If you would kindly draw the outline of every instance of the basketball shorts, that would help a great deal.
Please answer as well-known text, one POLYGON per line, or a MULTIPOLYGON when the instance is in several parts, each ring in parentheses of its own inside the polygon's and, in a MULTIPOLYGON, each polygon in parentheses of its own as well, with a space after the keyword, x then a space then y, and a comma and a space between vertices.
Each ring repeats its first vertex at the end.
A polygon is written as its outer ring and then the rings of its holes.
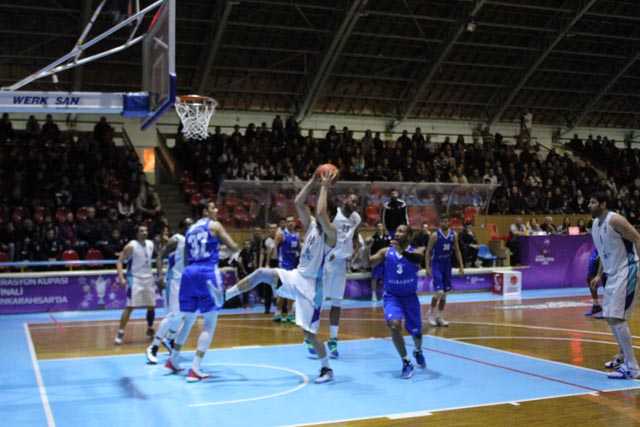
POLYGON ((179 292, 180 288, 181 276, 171 275, 169 278, 169 274, 167 278, 166 290, 167 312, 177 316, 180 312, 179 292))
POLYGON ((336 299, 343 299, 346 286, 346 267, 347 263, 345 259, 340 259, 336 258, 330 261, 326 259, 323 269, 323 275, 322 279, 323 283, 323 294, 325 298, 336 299))
POLYGON ((441 291, 447 292, 451 291, 452 287, 452 263, 440 263, 432 262, 431 266, 432 270, 433 278, 433 287, 435 291, 441 291))
POLYGON ((372 267, 371 276, 371 278, 379 279, 383 279, 384 277, 384 262, 381 262, 372 267))
POLYGON ((632 262, 625 268, 621 268, 616 274, 607 277, 606 284, 603 290, 604 299, 603 300, 603 313, 604 317, 629 320, 630 319, 637 300, 638 270, 638 263, 632 262))
POLYGON ((405 319, 405 328, 408 333, 412 335, 416 335, 422 333, 422 325, 420 305, 419 299, 417 294, 411 294, 407 296, 398 296, 385 291, 383 299, 385 319, 387 324, 392 320, 400 320, 405 319))
POLYGON ((128 307, 155 307, 156 303, 156 297, 153 277, 145 278, 132 277, 128 278, 127 296, 126 305, 128 307))
POLYGON ((179 297, 180 311, 192 313, 198 311, 205 313, 223 308, 216 305, 213 293, 214 288, 220 289, 223 285, 222 276, 217 267, 207 266, 202 266, 197 264, 193 264, 186 267, 182 274, 179 293, 179 297))
POLYGON ((276 291, 276 294, 281 297, 295 300, 295 310, 296 324, 306 331, 317 334, 319 327, 323 296, 322 291, 322 282, 321 278, 308 278, 301 275, 297 269, 291 270, 278 269, 276 271, 282 284, 276 291))

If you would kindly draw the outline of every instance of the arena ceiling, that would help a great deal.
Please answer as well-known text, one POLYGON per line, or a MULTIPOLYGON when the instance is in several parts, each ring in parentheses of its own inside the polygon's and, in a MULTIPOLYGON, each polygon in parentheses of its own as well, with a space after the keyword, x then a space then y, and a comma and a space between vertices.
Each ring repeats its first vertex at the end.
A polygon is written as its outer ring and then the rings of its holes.
MULTIPOLYGON (((640 2, 634 0, 177 0, 177 31, 176 62, 179 94, 195 93, 216 97, 222 109, 292 113, 302 120, 315 112, 384 117, 397 125, 409 118, 470 120, 490 124, 500 121, 517 121, 525 108, 532 110, 534 121, 569 129, 576 125, 627 128, 640 128, 640 2)), ((0 5, 0 86, 11 85, 70 51, 98 2, 75 0, 1 0, 0 5)), ((30 84, 25 90, 74 90, 110 92, 140 90, 141 53, 138 47, 61 74, 56 85, 49 79, 30 84)), ((112 25, 112 16, 99 17, 95 29, 102 31, 112 25)))

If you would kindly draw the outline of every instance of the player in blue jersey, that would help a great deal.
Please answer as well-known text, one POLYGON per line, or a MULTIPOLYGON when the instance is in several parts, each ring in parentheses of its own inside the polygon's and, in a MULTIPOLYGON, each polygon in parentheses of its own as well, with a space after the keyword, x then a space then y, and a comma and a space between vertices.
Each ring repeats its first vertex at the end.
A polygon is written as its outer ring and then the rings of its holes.
POLYGON ((395 231, 394 238, 391 242, 391 246, 381 249, 374 255, 370 255, 371 242, 366 244, 364 256, 372 266, 384 261, 384 284, 385 292, 383 297, 385 318, 392 337, 393 343, 403 362, 401 378, 407 379, 412 376, 414 368, 408 356, 402 330, 402 320, 405 319, 405 328, 412 336, 415 346, 413 354, 419 367, 426 368, 426 363, 422 351, 422 326, 420 304, 417 293, 418 279, 418 272, 424 256, 424 248, 414 248, 410 245, 411 231, 407 225, 399 225, 395 231))
POLYGON ((179 292, 182 273, 184 269, 184 258, 185 236, 186 231, 193 223, 192 218, 186 217, 181 220, 178 225, 178 232, 171 237, 167 244, 157 256, 156 264, 158 279, 158 288, 166 290, 166 306, 167 313, 161 322, 151 345, 147 348, 146 355, 148 362, 152 364, 157 364, 157 352, 161 342, 171 354, 172 348, 171 340, 172 342, 182 320, 179 303, 179 292), (164 259, 168 257, 168 268, 165 282, 163 275, 164 259))
POLYGON ((236 256, 239 252, 237 244, 229 236, 220 222, 216 220, 217 212, 214 202, 209 199, 203 199, 198 204, 196 208, 201 218, 189 228, 185 237, 185 267, 182 275, 179 294, 180 310, 184 315, 184 324, 177 335, 171 356, 164 367, 173 373, 177 373, 182 370, 179 365, 180 352, 196 319, 197 311, 203 314, 204 324, 197 342, 197 350, 187 377, 187 382, 194 382, 209 378, 210 374, 205 373, 200 370, 201 361, 212 340, 217 321, 219 310, 224 306, 224 293, 221 273, 218 269, 219 253, 220 244, 225 244, 236 256))
POLYGON ((456 233, 450 227, 450 217, 445 214, 440 217, 440 228, 431 234, 427 248, 425 261, 426 275, 433 278, 433 285, 435 293, 431 301, 431 307, 427 317, 429 325, 434 326, 449 326, 448 322, 444 320, 443 313, 446 303, 446 295, 452 288, 452 255, 454 251, 458 261, 460 275, 464 275, 464 266, 456 233))
MULTIPOLYGON (((296 222, 294 216, 288 216, 285 220, 285 228, 277 233, 275 239, 275 245, 272 250, 277 250, 278 264, 278 268, 286 270, 292 270, 297 266, 300 249, 300 237, 296 230, 296 222)), ((273 320, 276 321, 295 323, 295 316, 293 312, 293 300, 281 297, 277 297, 276 304, 276 311, 273 320), (287 310, 288 316, 282 318, 283 305, 287 303, 287 310)), ((268 256, 272 256, 269 252, 268 256)))
POLYGON ((333 380, 333 371, 330 367, 327 351, 318 333, 323 297, 322 277, 325 254, 325 247, 333 248, 336 244, 337 234, 335 227, 331 224, 330 213, 335 216, 336 206, 331 206, 327 196, 335 173, 321 174, 321 187, 316 203, 316 218, 313 218, 307 205, 307 201, 314 183, 318 177, 316 173, 296 196, 295 203, 300 221, 307 230, 301 251, 298 267, 290 271, 279 268, 260 268, 226 291, 226 300, 249 290, 261 283, 270 283, 275 289, 277 295, 295 299, 296 307, 295 319, 297 325, 301 327, 307 340, 311 342, 321 362, 321 372, 314 382, 323 383, 333 380), (282 282, 282 286, 277 287, 278 281, 282 282))

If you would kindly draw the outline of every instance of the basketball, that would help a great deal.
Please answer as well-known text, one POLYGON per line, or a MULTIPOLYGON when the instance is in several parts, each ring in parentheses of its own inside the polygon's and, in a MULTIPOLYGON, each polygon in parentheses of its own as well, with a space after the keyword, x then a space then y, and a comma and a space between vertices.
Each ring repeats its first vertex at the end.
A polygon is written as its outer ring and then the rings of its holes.
MULTIPOLYGON (((318 166, 316 171, 318 176, 322 176, 321 175, 326 173, 330 173, 334 171, 338 171, 337 167, 334 165, 330 163, 326 163, 318 166)), ((336 183, 338 179, 339 173, 336 173, 335 177, 332 179, 332 183, 336 183)))

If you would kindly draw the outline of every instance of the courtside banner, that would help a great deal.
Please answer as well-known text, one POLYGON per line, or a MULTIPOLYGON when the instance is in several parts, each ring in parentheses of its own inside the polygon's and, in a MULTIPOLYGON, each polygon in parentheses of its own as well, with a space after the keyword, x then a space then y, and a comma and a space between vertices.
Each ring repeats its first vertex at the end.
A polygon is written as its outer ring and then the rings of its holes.
POLYGON ((123 110, 123 93, 117 93, 85 92, 46 92, 24 91, 0 91, 0 111, 9 112, 41 113, 72 112, 76 112, 102 114, 120 114, 123 110))
MULTIPOLYGON (((9 273, 0 274, 0 314, 86 310, 120 309, 125 307, 126 301, 127 288, 119 286, 116 271, 104 270, 69 272, 43 272, 9 273)), ((236 281, 235 268, 222 268, 221 272, 223 277, 223 282, 226 287, 233 285, 236 281)), ((156 304, 159 308, 164 306, 164 295, 156 289, 156 304)), ((157 277, 154 272, 154 283, 157 283, 157 277)))

